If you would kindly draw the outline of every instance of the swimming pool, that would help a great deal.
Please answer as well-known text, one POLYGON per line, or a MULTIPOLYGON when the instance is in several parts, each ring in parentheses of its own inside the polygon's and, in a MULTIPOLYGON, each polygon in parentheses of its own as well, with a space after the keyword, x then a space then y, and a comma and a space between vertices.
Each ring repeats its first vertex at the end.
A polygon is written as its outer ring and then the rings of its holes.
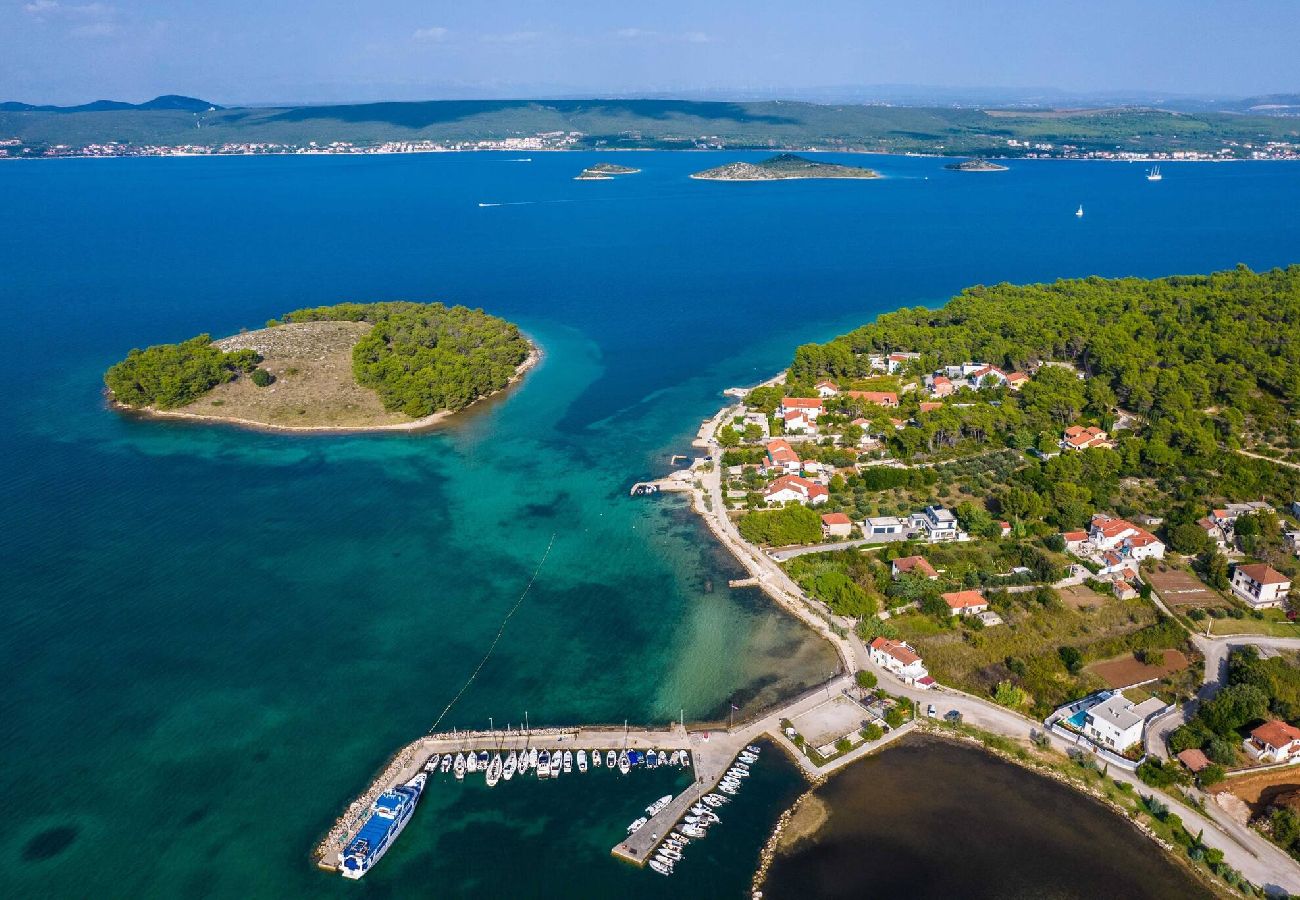
POLYGON ((1085 728, 1087 710, 1081 709, 1068 718, 1067 722, 1076 729, 1081 731, 1085 728))

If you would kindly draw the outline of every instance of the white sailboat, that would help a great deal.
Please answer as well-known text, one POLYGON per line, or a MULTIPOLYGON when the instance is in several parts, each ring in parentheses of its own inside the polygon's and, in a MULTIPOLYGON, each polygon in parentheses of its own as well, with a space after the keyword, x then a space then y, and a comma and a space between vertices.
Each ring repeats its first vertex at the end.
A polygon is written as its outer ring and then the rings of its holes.
POLYGON ((1080 204, 1077 209, 1075 214, 1077 218, 1082 218, 1084 215, 1084 211, 1083 206, 1084 205, 1080 204))
POLYGON ((1161 173, 1158 165, 1147 171, 1146 180, 1151 181, 1161 181, 1163 177, 1161 173))
POLYGON ((504 780, 509 781, 515 773, 518 765, 518 760, 517 753, 512 750, 504 760, 501 776, 504 780))

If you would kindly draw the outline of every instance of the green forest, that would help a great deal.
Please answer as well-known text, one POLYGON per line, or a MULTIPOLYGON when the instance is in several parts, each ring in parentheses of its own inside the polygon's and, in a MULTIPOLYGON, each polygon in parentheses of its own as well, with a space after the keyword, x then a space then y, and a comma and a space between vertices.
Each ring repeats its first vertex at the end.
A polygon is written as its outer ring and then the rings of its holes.
POLYGON ((254 350, 243 350, 227 353, 212 345, 210 335, 204 334, 180 343, 158 345, 130 351, 125 359, 109 368, 103 378, 115 401, 132 408, 150 407, 166 410, 187 405, 217 385, 233 380, 241 373, 251 373, 261 360, 254 350))
POLYGON ((353 373, 358 384, 376 390, 387 409, 399 411, 416 419, 440 410, 459 410, 483 396, 504 388, 532 349, 516 325, 477 309, 440 304, 397 301, 364 304, 350 303, 296 310, 281 317, 282 322, 338 321, 370 321, 375 327, 353 347, 353 373))

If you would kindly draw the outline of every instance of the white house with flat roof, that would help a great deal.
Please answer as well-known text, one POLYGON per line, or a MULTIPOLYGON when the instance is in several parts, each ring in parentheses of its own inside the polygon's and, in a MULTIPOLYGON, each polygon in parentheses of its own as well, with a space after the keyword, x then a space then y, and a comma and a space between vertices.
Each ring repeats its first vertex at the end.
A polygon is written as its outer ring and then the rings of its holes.
POLYGON ((924 532, 926 539, 932 543, 961 540, 965 537, 960 530, 956 516, 951 510, 938 506, 927 506, 923 511, 912 516, 912 526, 924 532))
POLYGON ((1127 749, 1141 742, 1146 721, 1166 708, 1166 704, 1157 697, 1151 697, 1137 704, 1133 703, 1121 691, 1099 693, 1100 701, 1067 720, 1088 738, 1099 746, 1117 753, 1122 753, 1127 749))

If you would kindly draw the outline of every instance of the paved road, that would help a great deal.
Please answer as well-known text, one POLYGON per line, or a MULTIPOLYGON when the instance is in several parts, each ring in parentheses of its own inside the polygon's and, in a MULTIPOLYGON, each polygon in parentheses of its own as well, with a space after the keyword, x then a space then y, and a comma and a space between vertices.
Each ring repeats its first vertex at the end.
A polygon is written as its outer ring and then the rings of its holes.
POLYGON ((856 539, 837 542, 787 548, 770 552, 769 556, 778 561, 784 561, 807 554, 828 552, 872 545, 882 545, 886 543, 901 542, 911 539, 911 533, 894 535, 879 535, 868 538, 856 539))

